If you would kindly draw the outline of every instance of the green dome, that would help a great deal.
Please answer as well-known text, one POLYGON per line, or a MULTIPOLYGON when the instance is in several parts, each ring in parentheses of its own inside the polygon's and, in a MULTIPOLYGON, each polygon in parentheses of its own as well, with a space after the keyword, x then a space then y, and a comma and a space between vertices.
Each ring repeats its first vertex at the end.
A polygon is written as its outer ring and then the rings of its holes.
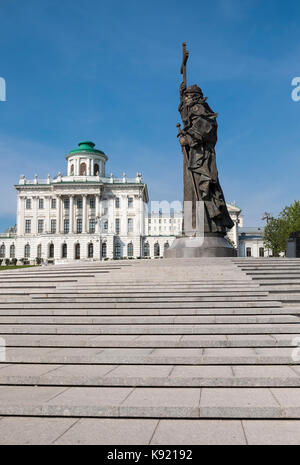
POLYGON ((92 142, 90 141, 84 141, 78 143, 79 148, 69 151, 67 156, 74 155, 72 154, 83 152, 87 152, 96 154, 100 154, 105 155, 103 151, 98 150, 94 148, 95 146, 96 145, 92 142))

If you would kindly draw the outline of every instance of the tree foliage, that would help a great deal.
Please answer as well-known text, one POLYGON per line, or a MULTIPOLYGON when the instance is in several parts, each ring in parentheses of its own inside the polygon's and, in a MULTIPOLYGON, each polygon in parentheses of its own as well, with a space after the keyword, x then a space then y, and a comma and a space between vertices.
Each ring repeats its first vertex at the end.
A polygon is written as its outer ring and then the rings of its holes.
POLYGON ((290 233, 300 230, 300 201, 294 201, 294 203, 290 205, 285 207, 280 213, 277 218, 271 218, 268 222, 265 228, 264 233, 264 243, 265 247, 272 250, 273 256, 279 256, 280 253, 286 251, 286 244, 290 233))

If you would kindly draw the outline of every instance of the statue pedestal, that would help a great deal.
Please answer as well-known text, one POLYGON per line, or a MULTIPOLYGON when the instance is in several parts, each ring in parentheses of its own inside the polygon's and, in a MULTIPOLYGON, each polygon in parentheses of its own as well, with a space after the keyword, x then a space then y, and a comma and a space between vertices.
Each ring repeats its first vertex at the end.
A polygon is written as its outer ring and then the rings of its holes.
POLYGON ((164 258, 186 258, 209 257, 236 257, 236 251, 229 243, 222 234, 212 233, 208 233, 203 236, 193 236, 195 237, 187 236, 177 237, 171 246, 165 251, 164 258))

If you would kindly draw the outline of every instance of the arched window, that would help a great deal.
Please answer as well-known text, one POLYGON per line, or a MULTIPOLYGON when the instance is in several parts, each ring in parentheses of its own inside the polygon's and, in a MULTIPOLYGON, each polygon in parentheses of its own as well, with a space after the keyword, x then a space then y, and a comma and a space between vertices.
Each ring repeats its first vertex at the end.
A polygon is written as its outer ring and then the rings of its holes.
POLYGON ((86 163, 81 163, 80 166, 80 176, 82 176, 86 175, 86 163))
POLYGON ((24 258, 30 258, 30 245, 28 244, 26 244, 24 248, 24 258))
POLYGON ((116 242, 114 248, 114 257, 117 259, 121 258, 121 244, 118 242, 116 242))
POLYGON ((37 247, 37 258, 41 258, 42 254, 42 247, 40 243, 37 247))
POLYGON ((99 174, 100 174, 99 168, 99 164, 95 163, 97 164, 94 164, 94 176, 95 176, 99 174))
POLYGON ((144 247, 144 255, 145 257, 149 257, 150 255, 150 250, 149 243, 147 242, 145 242, 144 247))
POLYGON ((155 243, 154 246, 154 255, 155 257, 159 257, 160 255, 160 248, 159 243, 155 243))
POLYGON ((127 256, 129 257, 133 257, 133 245, 131 241, 129 244, 128 242, 127 249, 127 256))
POLYGON ((54 258, 54 244, 51 243, 49 246, 49 258, 54 258))
POLYGON ((5 258, 5 246, 3 243, 0 247, 0 258, 5 258))
POLYGON ((74 164, 72 164, 70 168, 70 174, 71 176, 74 175, 74 164))
POLYGON ((164 245, 164 251, 165 251, 169 248, 169 244, 167 241, 164 245))
POLYGON ((13 243, 10 247, 10 258, 15 258, 15 246, 13 243))
POLYGON ((80 259, 80 245, 78 242, 75 246, 75 259, 80 259))
POLYGON ((88 246, 88 258, 93 258, 94 249, 93 244, 94 243, 89 243, 88 246))
POLYGON ((101 248, 101 254, 102 258, 106 258, 107 256, 107 246, 106 242, 103 242, 101 248))
POLYGON ((62 258, 67 258, 67 244, 65 243, 63 244, 62 245, 62 258))

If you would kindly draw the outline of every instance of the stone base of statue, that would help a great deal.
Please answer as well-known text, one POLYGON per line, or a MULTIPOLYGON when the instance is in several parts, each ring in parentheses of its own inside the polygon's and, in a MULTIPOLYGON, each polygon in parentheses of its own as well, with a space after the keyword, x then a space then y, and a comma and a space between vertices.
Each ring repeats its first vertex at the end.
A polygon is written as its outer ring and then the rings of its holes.
POLYGON ((205 233, 205 236, 182 236, 175 239, 173 243, 164 253, 164 258, 188 258, 211 257, 234 257, 237 255, 235 250, 229 243, 222 234, 212 233, 205 233))

